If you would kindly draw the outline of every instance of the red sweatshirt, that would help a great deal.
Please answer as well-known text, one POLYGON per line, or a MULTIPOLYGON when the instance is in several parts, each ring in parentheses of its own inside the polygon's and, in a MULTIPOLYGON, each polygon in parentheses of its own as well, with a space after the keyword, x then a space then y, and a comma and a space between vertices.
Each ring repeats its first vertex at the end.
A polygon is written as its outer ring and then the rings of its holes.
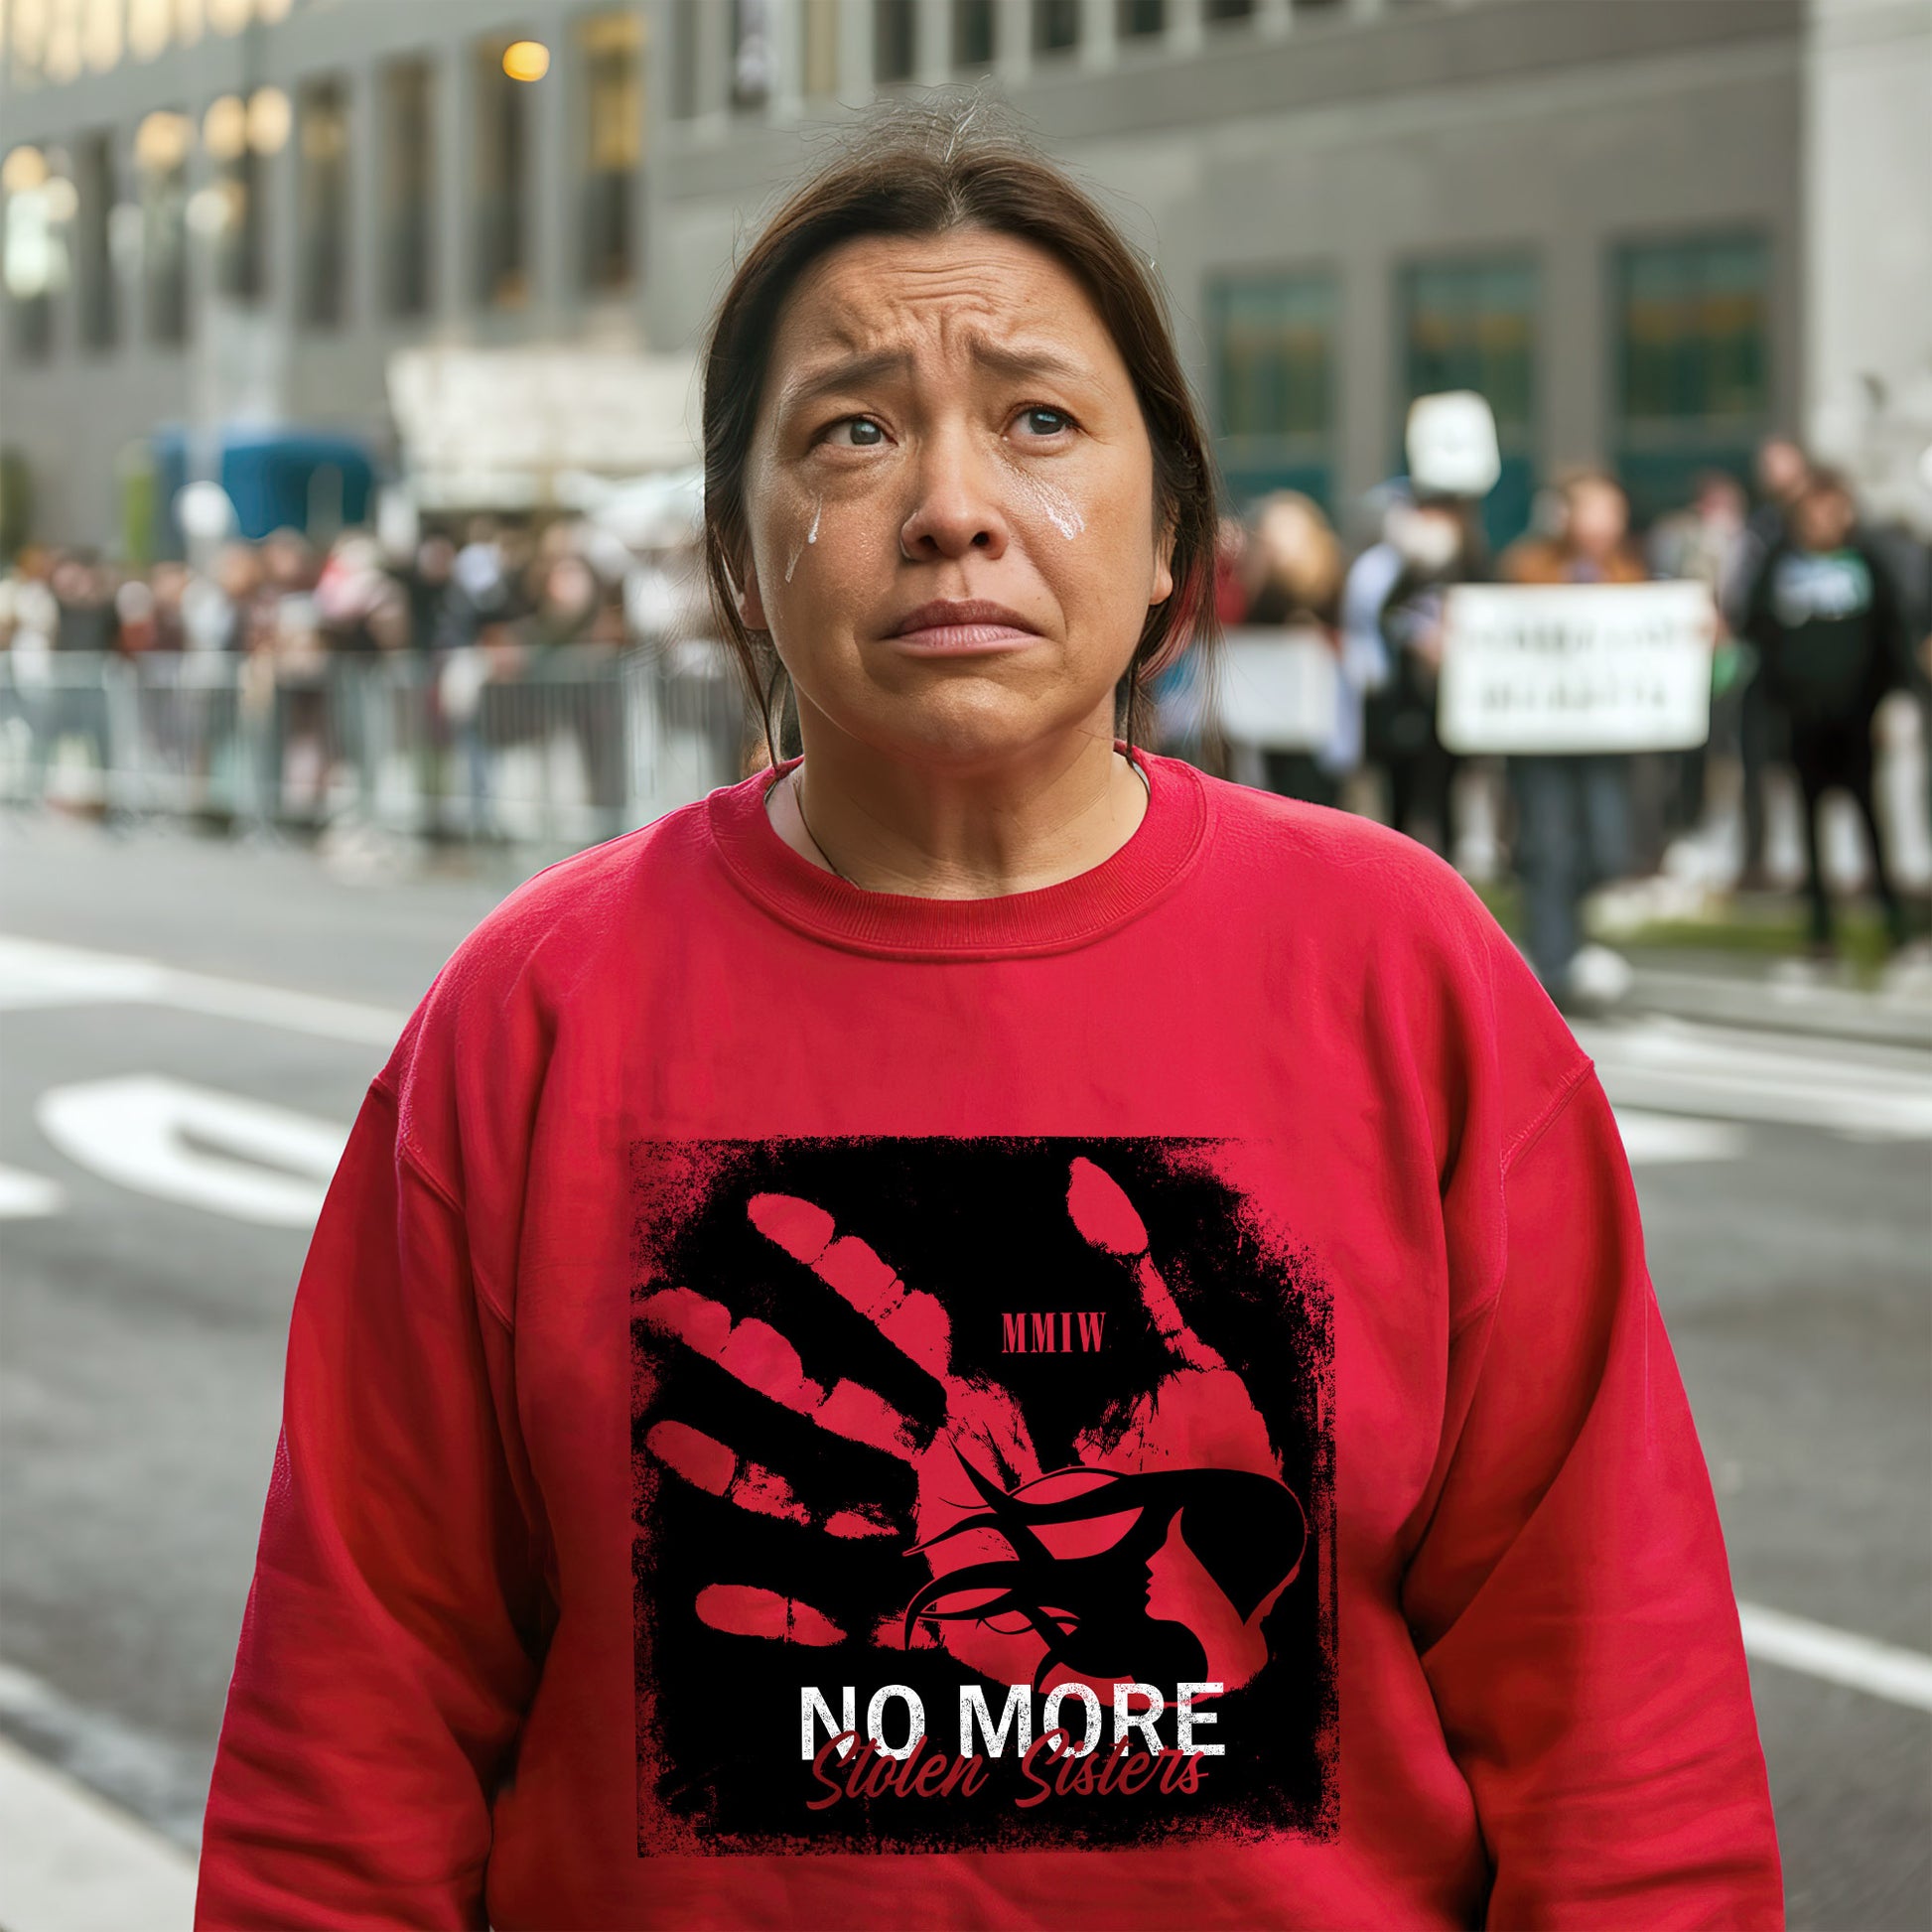
POLYGON ((1706 1471, 1652 1290, 1626 1158, 1595 1070, 1476 897, 1425 848, 1362 819, 1221 783, 1149 756, 1150 809, 1117 855, 1054 888, 976 901, 867 894, 808 865, 769 828, 759 776, 539 874, 483 922, 442 971, 365 1099, 315 1234, 293 1313, 284 1429, 207 1817, 202 1926, 697 1927, 1776 1927, 1778 1858, 1726 1564, 1706 1471))

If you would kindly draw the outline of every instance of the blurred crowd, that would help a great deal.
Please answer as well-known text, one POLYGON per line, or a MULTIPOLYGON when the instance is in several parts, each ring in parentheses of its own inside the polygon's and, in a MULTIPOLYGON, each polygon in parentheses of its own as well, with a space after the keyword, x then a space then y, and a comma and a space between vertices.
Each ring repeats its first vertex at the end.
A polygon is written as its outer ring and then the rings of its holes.
POLYGON ((433 530, 401 546, 354 527, 320 548, 294 530, 279 530, 258 543, 235 540, 216 545, 199 567, 168 560, 140 569, 113 564, 88 551, 28 548, 0 581, 0 647, 28 653, 79 650, 138 657, 151 652, 228 652, 298 672, 339 653, 439 652, 481 645, 502 675, 562 645, 621 646, 626 639, 626 596, 634 605, 648 569, 627 546, 583 518, 546 522, 477 517, 458 530, 433 530))
MULTIPOLYGON (((1165 678, 1162 747, 1282 793, 1377 815, 1483 879, 1508 866, 1521 882, 1524 950, 1562 1004, 1615 998, 1622 963, 1585 938, 1583 901, 1601 887, 1656 876, 1673 846, 1726 827, 1723 887, 1769 885, 1770 777, 1795 785, 1804 823, 1809 942, 1822 957, 1836 942, 1818 806, 1837 787, 1856 804, 1888 943, 1904 946, 1913 922, 1874 796, 1874 719, 1888 694, 1904 689, 1932 709, 1932 556, 1922 539, 1866 524, 1849 483, 1781 438, 1759 449, 1753 491, 1725 472, 1701 477, 1689 501, 1638 532, 1621 483, 1605 470, 1571 471, 1542 494, 1529 533, 1492 557, 1476 502, 1391 481, 1364 505, 1364 528, 1341 533, 1309 495, 1278 491, 1223 524, 1216 587, 1221 621, 1249 641, 1274 633, 1333 657, 1334 713, 1315 743, 1250 746, 1206 730, 1185 660, 1165 678), (1690 578, 1709 587, 1717 610, 1710 742, 1684 752, 1460 759, 1437 735, 1437 694, 1448 593, 1459 584, 1618 584, 1690 578)), ((561 714, 600 798, 614 808, 622 783, 619 722, 585 673, 636 641, 697 647, 708 632, 693 522, 682 508, 640 540, 595 515, 546 520, 483 517, 399 537, 350 528, 320 548, 293 531, 202 547, 194 560, 130 569, 78 550, 28 550, 0 580, 0 642, 15 693, 46 683, 68 652, 230 667, 242 697, 272 715, 276 784, 327 732, 331 666, 384 660, 409 671, 430 715, 430 737, 484 796, 491 705, 519 686, 577 681, 584 701, 561 714)), ((104 710, 70 718, 81 734, 104 732, 104 710)))
MULTIPOLYGON (((1492 557, 1475 502, 1392 482, 1377 492, 1354 555, 1311 497, 1282 490, 1223 526, 1219 560, 1219 614, 1248 637, 1276 627, 1303 647, 1315 638, 1335 659, 1336 712, 1324 743, 1310 748, 1221 747, 1234 775, 1301 798, 1372 812, 1481 876, 1504 851, 1522 887, 1524 949, 1561 1005, 1613 1000, 1628 980, 1624 962, 1585 937, 1582 907, 1592 891, 1657 874, 1674 844, 1728 827, 1731 863, 1712 867, 1725 888, 1772 885, 1767 790, 1775 769, 1791 774, 1802 815, 1809 949, 1823 959, 1838 946, 1819 807, 1828 790, 1843 789, 1863 820, 1867 866, 1890 948, 1907 945, 1913 923, 1874 796, 1874 720, 1889 694, 1906 690, 1918 700, 1920 745, 1932 739, 1932 549, 1906 531, 1868 526, 1847 480, 1779 437, 1758 450, 1754 493, 1726 472, 1701 476, 1690 501, 1637 531, 1625 489, 1609 471, 1582 467, 1563 476, 1540 497, 1530 532, 1492 557), (1719 620, 1711 666, 1711 739, 1687 752, 1458 758, 1439 738, 1437 700, 1449 591, 1460 584, 1624 584, 1689 578, 1710 588, 1719 620)), ((1170 744, 1199 749, 1199 706, 1176 703, 1170 712, 1170 744)), ((1177 668, 1169 689, 1178 699, 1186 676, 1177 668)))
POLYGON ((479 516, 452 526, 388 535, 351 527, 320 546, 293 530, 197 546, 193 562, 162 561, 138 570, 80 550, 28 549, 0 579, 0 642, 13 701, 33 729, 29 795, 40 795, 49 751, 75 740, 98 770, 112 768, 114 716, 94 682, 69 683, 62 667, 111 661, 144 666, 142 690, 176 698, 171 710, 150 703, 142 750, 184 750, 205 780, 226 745, 242 744, 238 807, 247 820, 326 818, 331 788, 375 748, 354 741, 369 714, 345 695, 344 680, 375 667, 406 717, 387 731, 420 753, 421 830, 477 837, 493 827, 493 759, 561 735, 572 744, 591 802, 611 823, 623 806, 622 722, 607 690, 626 642, 669 642, 707 630, 689 530, 677 527, 629 542, 588 515, 548 519, 479 516), (234 728, 189 697, 233 690, 234 728))

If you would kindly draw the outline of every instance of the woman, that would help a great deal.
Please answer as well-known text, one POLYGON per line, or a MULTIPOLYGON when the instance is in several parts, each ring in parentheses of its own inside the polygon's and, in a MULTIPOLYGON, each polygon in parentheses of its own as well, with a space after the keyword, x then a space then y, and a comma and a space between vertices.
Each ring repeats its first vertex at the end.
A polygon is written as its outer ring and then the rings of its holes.
MULTIPOLYGON (((1338 623, 1343 565, 1340 547, 1319 505, 1299 491, 1273 491, 1256 507, 1254 540, 1250 548, 1252 591, 1243 619, 1248 626, 1282 631, 1277 648, 1319 661, 1338 659, 1338 623)), ((1260 758, 1267 790, 1328 806, 1339 803, 1339 780, 1329 762, 1342 730, 1343 687, 1339 663, 1335 666, 1333 719, 1324 741, 1311 748, 1263 744, 1260 758)))
MULTIPOLYGON (((1527 953, 1554 1002, 1566 1012, 1612 1005, 1627 992, 1632 976, 1628 963, 1609 948, 1585 941, 1583 906, 1589 893, 1633 872, 1633 755, 1619 752, 1511 755, 1506 764, 1513 810, 1515 862, 1523 887, 1527 953)), ((1629 501, 1616 479, 1600 469, 1578 468, 1560 478, 1554 490, 1560 523, 1552 536, 1525 536, 1503 553, 1498 570, 1504 581, 1521 585, 1618 585, 1644 582, 1648 571, 1628 537, 1629 501)))
POLYGON ((1048 165, 964 121, 909 119, 847 150, 772 217, 725 294, 706 364, 707 538, 722 619, 773 717, 788 678, 804 753, 529 881, 458 950, 371 1088, 326 1205, 296 1303, 285 1429, 207 1817, 202 1924, 545 1927, 1777 1924, 1777 1857, 1718 1517, 1648 1280, 1627 1166, 1593 1069, 1480 903, 1439 859, 1372 823, 1221 783, 1133 748, 1163 654, 1210 622, 1214 510, 1202 439, 1149 276, 1090 200, 1048 165))

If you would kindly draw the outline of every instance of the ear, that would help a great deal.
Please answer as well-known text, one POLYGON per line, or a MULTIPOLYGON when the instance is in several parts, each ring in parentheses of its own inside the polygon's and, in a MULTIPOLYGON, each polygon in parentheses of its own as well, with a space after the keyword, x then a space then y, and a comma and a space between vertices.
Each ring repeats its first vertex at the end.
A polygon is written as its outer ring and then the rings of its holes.
POLYGON ((1155 551, 1155 566, 1149 600, 1150 608, 1164 603, 1173 592, 1173 558, 1176 535, 1175 518, 1168 516, 1157 533, 1155 551))

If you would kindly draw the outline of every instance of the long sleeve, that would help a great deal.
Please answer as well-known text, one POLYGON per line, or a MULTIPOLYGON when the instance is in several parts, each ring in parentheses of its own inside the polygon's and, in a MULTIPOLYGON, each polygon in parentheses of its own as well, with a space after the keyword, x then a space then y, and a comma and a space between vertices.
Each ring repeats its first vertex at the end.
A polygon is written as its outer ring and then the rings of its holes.
POLYGON ((401 1143, 395 1094, 379 1079, 365 1099, 327 1196, 299 1283, 290 1334, 284 1421, 207 1808, 197 1922, 200 1927, 483 1926, 483 1874, 490 1840, 489 1801, 535 1680, 540 1569, 505 1425, 509 1331, 475 1284, 456 1202, 401 1143))
POLYGON ((1408 1569, 1403 1599, 1453 1755, 1470 1785, 1494 1868, 1487 1923, 1494 1928, 1775 1927, 1782 1923, 1781 1880, 1771 1811, 1725 1549, 1706 1467, 1646 1266, 1638 1207, 1615 1121, 1594 1071, 1586 1063, 1502 1169, 1507 1247, 1498 1285, 1451 1336, 1449 1412, 1434 1509, 1408 1569))

